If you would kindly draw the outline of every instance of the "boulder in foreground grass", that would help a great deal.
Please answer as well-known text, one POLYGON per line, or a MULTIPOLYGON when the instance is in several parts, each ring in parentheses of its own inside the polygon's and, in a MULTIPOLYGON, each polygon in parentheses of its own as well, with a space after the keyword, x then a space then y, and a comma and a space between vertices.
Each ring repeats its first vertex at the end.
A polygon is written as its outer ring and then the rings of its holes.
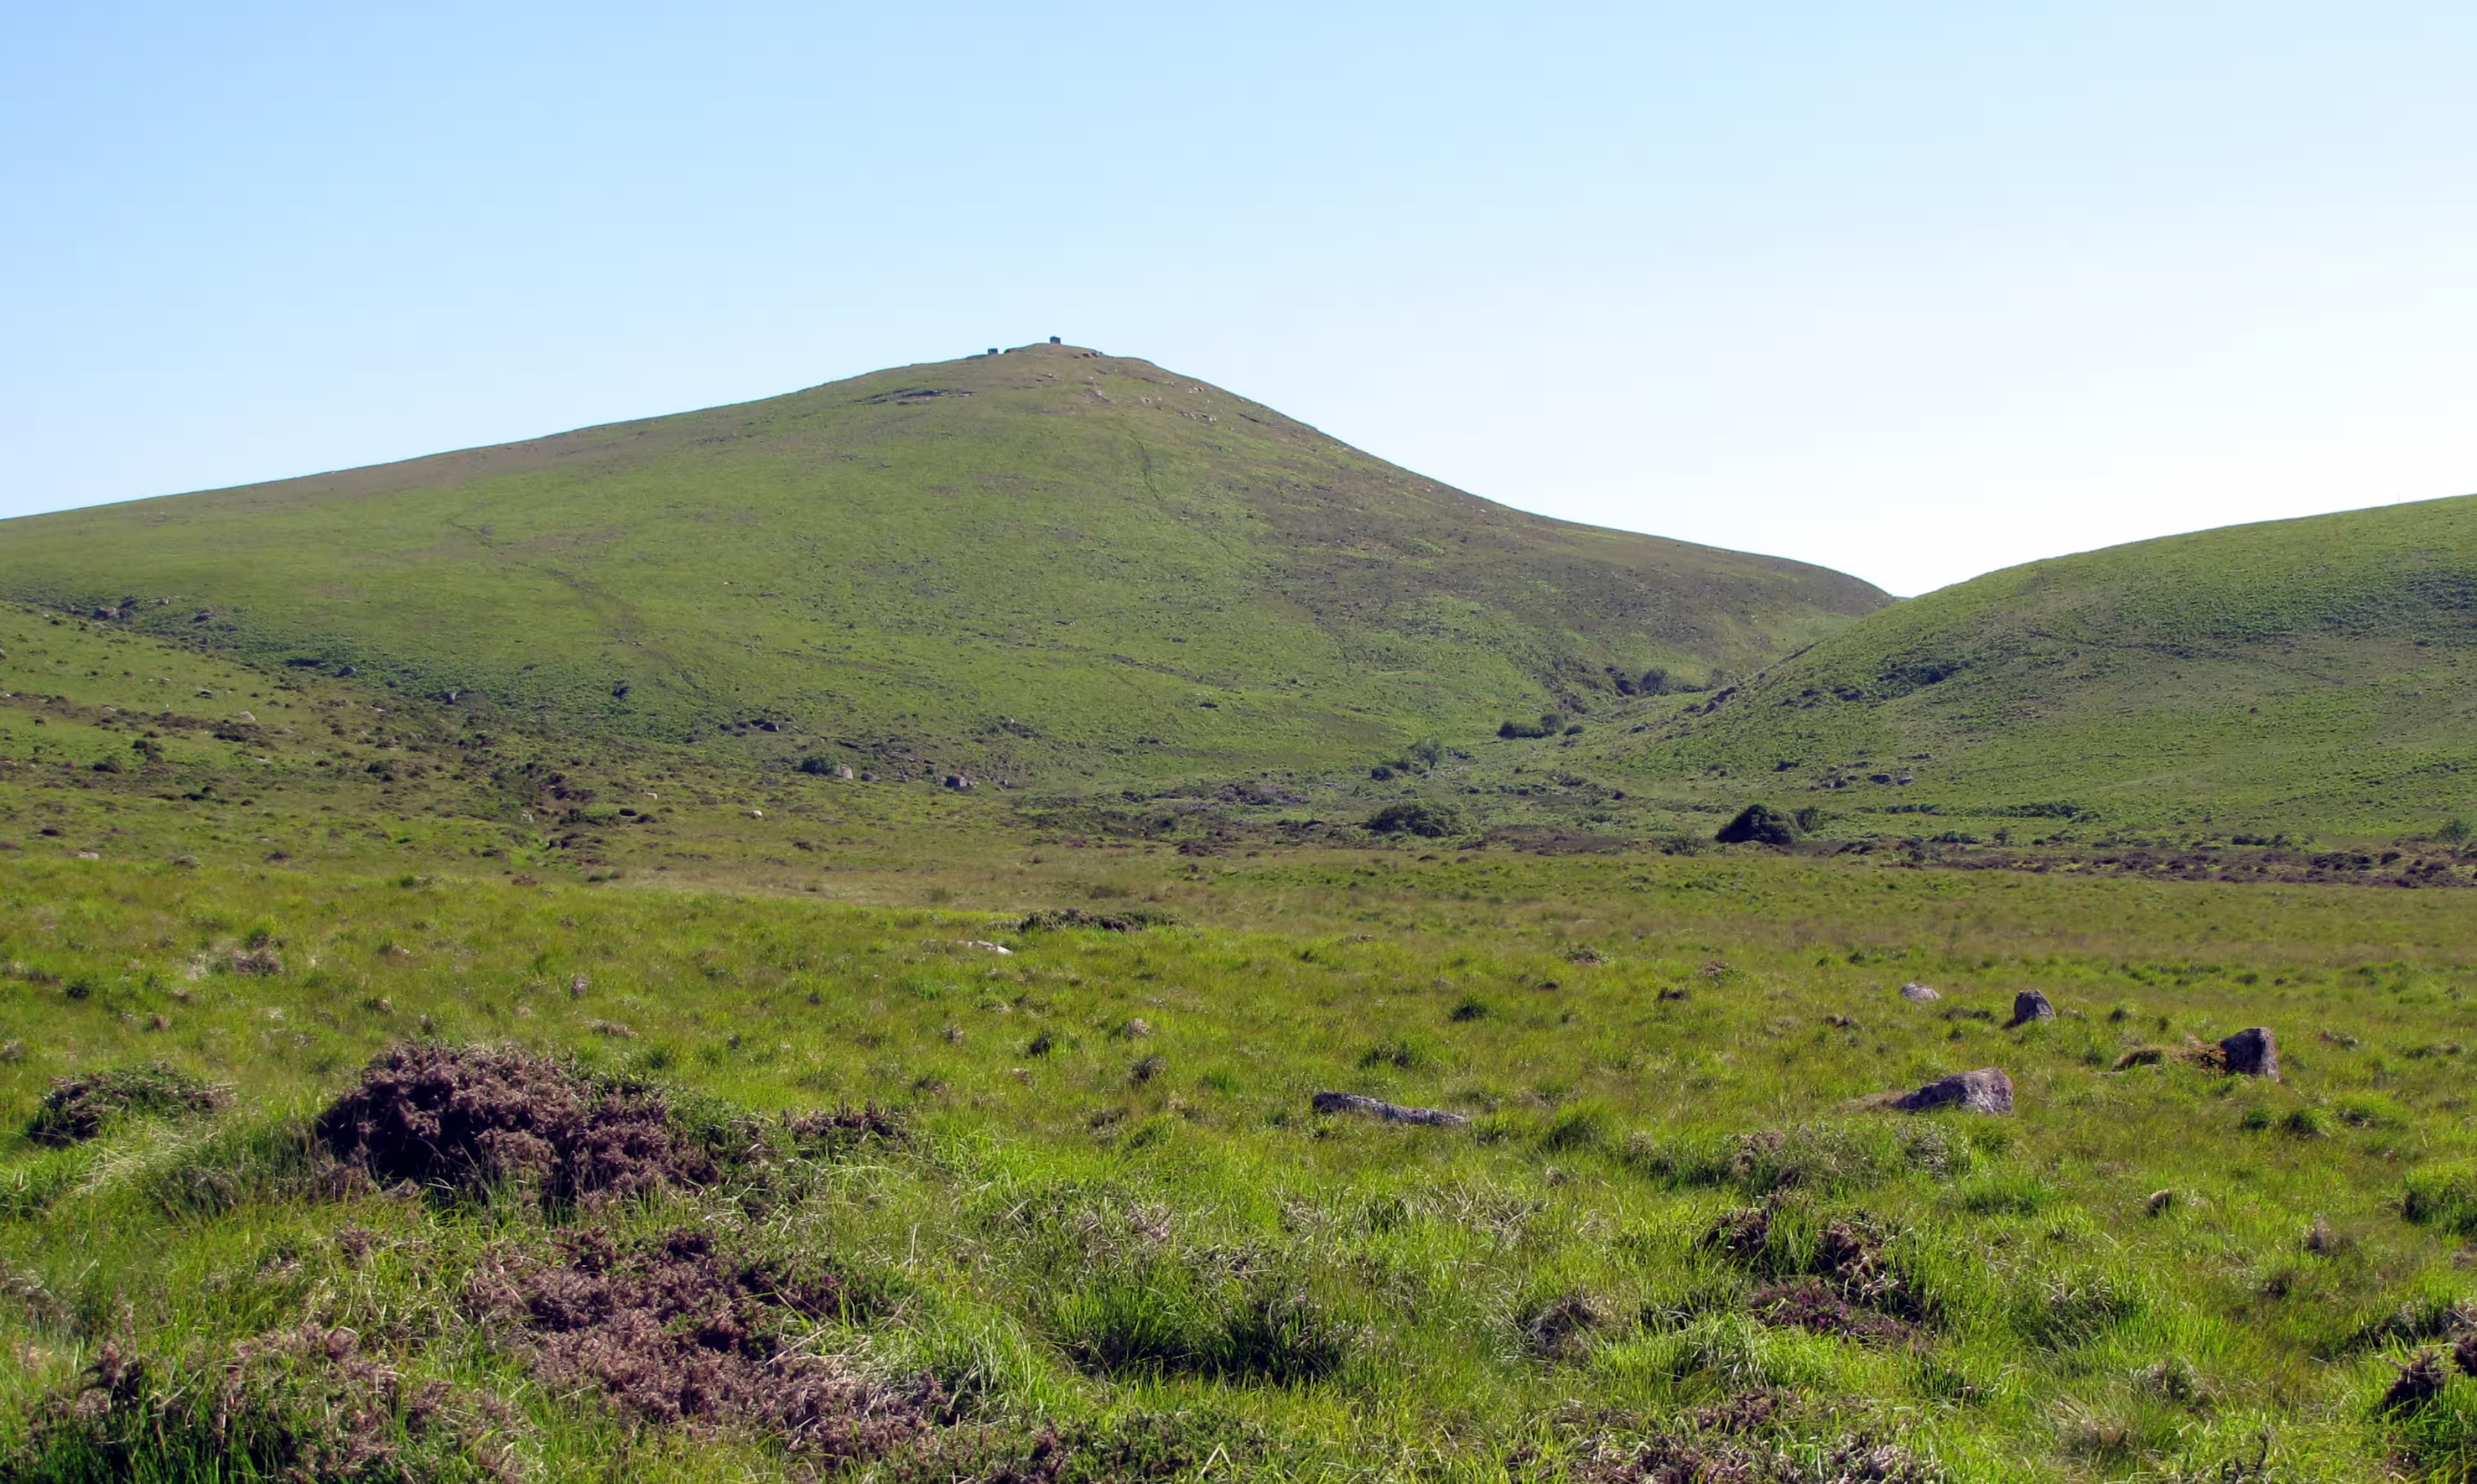
POLYGON ((1900 991, 1901 998, 1912 1002, 1925 1002, 1939 1001, 1941 997, 1939 991, 1923 983, 1912 982, 1903 985, 1900 991))
POLYGON ((1998 1069, 1987 1068, 1952 1075, 1929 1083, 1910 1093, 1890 1097, 1885 1106, 1901 1111, 1917 1112, 1948 1107, 1988 1114, 2011 1113, 2014 1105, 2013 1086, 2007 1074, 1998 1069))
POLYGON ((2008 1029, 2036 1022, 2056 1019, 2057 1010, 2042 993, 2035 990, 2025 990, 2016 994, 2012 1020, 2008 1024, 2008 1029))
POLYGON ((1466 1116, 1446 1111, 1404 1106, 1364 1096, 1321 1090, 1313 1096, 1312 1107, 1318 1114, 1345 1112, 1356 1113, 1388 1122, 1415 1124, 1439 1126, 1460 1126, 1469 1122, 1466 1116))
POLYGON ((114 1122, 127 1117, 206 1116, 230 1104, 230 1089, 206 1082, 160 1063, 147 1066, 108 1070, 56 1079, 25 1130, 30 1141, 62 1147, 94 1138, 114 1122))
POLYGON ((711 1159, 674 1133, 664 1095, 649 1085, 585 1074, 567 1064, 507 1047, 394 1046, 373 1059, 358 1082, 320 1114, 316 1135, 336 1159, 385 1186, 403 1183, 466 1195, 510 1181, 536 1185, 548 1201, 591 1203, 646 1193, 668 1183, 702 1184, 713 1174, 711 1159))
POLYGON ((2273 1032, 2265 1027, 2250 1027, 2237 1032, 2219 1041, 2216 1046, 2225 1058, 2226 1070, 2231 1074, 2262 1076, 2274 1081, 2281 1080, 2276 1042, 2273 1032))

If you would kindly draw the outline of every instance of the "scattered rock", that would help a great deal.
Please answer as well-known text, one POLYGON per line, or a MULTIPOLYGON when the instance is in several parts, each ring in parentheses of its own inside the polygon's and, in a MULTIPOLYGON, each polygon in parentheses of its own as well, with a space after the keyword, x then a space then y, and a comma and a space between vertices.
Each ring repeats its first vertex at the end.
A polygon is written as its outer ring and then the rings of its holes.
POLYGON ((2008 1114, 2014 1107, 2013 1088, 2008 1075, 1991 1067, 1945 1076, 1907 1094, 1894 1097, 1888 1106, 1904 1111, 1917 1112, 1951 1106, 1986 1114, 2008 1114))
POLYGON ((2273 1081, 2281 1080, 2275 1035, 2267 1027, 2252 1027, 2238 1031, 2217 1043, 2219 1051, 2224 1054, 2226 1068, 2231 1074, 2261 1076, 2273 1081))
POLYGON ((2042 993, 2033 990, 2017 993, 2014 1002, 2013 1017, 2007 1028, 2016 1027, 2030 1023, 2055 1019, 2057 1015, 2055 1008, 2042 993))
POLYGON ((1899 993, 1903 999, 1914 1002, 1923 1002, 1937 1001, 1941 998, 1940 993, 1932 987, 1922 983, 1911 982, 1903 985, 1899 993))
POLYGON ((1153 1033, 1153 1028, 1147 1021, 1139 1017, 1131 1019, 1122 1026, 1121 1034, 1129 1040, 1149 1038, 1153 1033))
POLYGON ((1404 1106, 1359 1095, 1320 1090, 1312 1097, 1313 1111, 1322 1114, 1352 1112, 1389 1122, 1416 1124, 1439 1126, 1457 1126, 1468 1124, 1468 1117, 1445 1111, 1404 1106))
POLYGON ((958 946, 990 952, 1003 955, 1011 955, 1013 951, 997 943, 982 940, 959 940, 958 946))

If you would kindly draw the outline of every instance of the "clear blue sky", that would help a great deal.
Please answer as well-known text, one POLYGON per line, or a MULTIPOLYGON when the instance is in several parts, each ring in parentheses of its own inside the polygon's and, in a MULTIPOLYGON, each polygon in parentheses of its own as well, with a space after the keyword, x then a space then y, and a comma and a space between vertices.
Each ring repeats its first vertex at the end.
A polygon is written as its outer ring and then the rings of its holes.
POLYGON ((1154 359, 1277 406, 1387 458, 1527 509, 1828 562, 1910 593, 2038 556, 2219 524, 2477 490, 2477 5, 2394 4, 1157 5, 33 5, 0 12, 0 515, 262 480, 771 394, 865 370, 1051 335, 1154 359))

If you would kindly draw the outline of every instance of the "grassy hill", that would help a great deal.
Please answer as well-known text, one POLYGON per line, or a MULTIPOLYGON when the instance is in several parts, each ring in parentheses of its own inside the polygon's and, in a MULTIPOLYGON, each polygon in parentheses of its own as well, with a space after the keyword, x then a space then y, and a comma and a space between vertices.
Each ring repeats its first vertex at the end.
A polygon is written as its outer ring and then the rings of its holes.
POLYGON ((1655 665, 1692 679, 1757 666, 1889 601, 1868 583, 1819 568, 1525 515, 1384 463, 1259 405, 1140 360, 1041 345, 883 372, 763 401, 323 476, 24 519, 0 525, 0 596, 81 610, 255 660, 352 677, 481 715, 666 743, 742 737, 755 756, 824 749, 863 767, 1038 777, 1192 772, 1236 762, 1314 762, 1556 706, 1577 711, 1655 665))
POLYGON ((2047 560, 1997 572, 1890 607, 1721 693, 1652 718, 1623 763, 1640 779, 1731 781, 1743 793, 1841 810, 1934 806, 1940 813, 2083 811, 2115 822, 2377 831, 2427 827, 2477 804, 2477 496, 2206 532, 2047 560))

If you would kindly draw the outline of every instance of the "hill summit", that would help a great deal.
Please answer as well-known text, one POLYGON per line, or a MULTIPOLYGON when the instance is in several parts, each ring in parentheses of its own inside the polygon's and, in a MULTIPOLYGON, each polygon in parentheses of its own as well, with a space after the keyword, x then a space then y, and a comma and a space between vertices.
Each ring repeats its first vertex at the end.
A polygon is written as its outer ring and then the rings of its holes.
POLYGON ((1256 403, 1145 361, 1053 343, 875 373, 761 401, 331 474, 0 523, 0 596, 94 611, 255 659, 352 676, 487 716, 672 742, 740 736, 755 750, 946 759, 988 773, 1148 773, 1327 759, 1426 732, 1485 730, 1502 716, 1582 709, 1659 670, 1691 680, 1761 664, 1889 602, 1873 585, 1823 568, 1528 515, 1383 462, 1256 403))

